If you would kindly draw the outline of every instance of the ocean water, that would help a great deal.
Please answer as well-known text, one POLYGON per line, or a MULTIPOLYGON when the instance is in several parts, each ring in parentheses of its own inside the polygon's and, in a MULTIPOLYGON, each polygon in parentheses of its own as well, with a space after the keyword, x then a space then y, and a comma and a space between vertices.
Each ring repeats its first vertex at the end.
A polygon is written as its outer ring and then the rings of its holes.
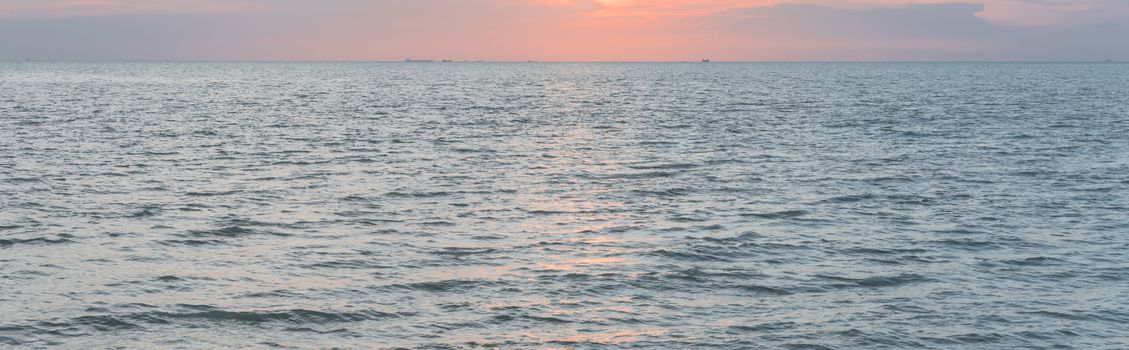
POLYGON ((276 348, 875 349, 1129 349, 1129 64, 890 63, 713 64, 265 63, 32 63, 0 63, 0 348, 276 348))

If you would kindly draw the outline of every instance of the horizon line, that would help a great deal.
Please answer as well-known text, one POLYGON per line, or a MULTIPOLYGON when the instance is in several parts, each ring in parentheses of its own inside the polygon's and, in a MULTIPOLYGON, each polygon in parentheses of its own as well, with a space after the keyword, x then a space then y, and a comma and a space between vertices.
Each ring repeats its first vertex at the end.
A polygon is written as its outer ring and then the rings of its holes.
POLYGON ((416 60, 412 61, 396 60, 278 60, 210 59, 142 59, 138 60, 120 59, 73 60, 63 59, 26 59, 0 59, 1 63, 392 63, 415 64, 435 64, 439 65, 453 63, 643 63, 696 63, 700 64, 723 63, 1129 63, 1129 60, 1116 60, 1112 59, 1096 60, 711 60, 622 60, 442 60, 416 60))

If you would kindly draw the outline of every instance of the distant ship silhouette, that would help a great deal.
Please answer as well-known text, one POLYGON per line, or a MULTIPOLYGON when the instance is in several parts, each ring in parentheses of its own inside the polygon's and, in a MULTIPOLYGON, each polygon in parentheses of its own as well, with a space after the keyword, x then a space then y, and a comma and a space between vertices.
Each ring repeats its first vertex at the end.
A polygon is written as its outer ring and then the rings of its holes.
POLYGON ((403 61, 406 63, 423 63, 434 62, 434 60, 414 60, 410 58, 408 58, 403 61))
POLYGON ((709 63, 712 61, 709 59, 702 59, 701 62, 705 63, 709 63))

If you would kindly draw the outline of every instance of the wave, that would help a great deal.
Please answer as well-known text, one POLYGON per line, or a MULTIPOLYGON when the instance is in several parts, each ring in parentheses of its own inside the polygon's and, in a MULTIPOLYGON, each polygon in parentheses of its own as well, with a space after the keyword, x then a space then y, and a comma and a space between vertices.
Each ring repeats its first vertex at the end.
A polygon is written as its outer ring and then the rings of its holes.
POLYGON ((195 237, 218 237, 235 238, 257 234, 256 230, 253 230, 237 226, 231 226, 212 230, 194 230, 188 231, 188 235, 195 237))
POLYGON ((210 240, 190 239, 186 239, 180 240, 175 239, 171 240, 163 240, 157 241, 159 244, 169 246, 199 246, 222 245, 230 245, 227 241, 214 239, 210 240))
POLYGON ((160 319, 179 319, 200 320, 216 322, 233 322, 254 324, 280 322, 292 324, 317 324, 350 322, 394 318, 399 317, 399 314, 376 311, 344 312, 332 312, 302 309, 295 309, 276 311, 230 311, 204 306, 203 310, 192 312, 150 312, 143 316, 154 316, 160 319))
POLYGON ((1021 266, 1039 266, 1056 265, 1061 264, 1066 262, 1065 260, 1051 257, 1040 256, 1038 257, 1034 257, 1022 259, 1018 259, 1006 260, 1002 261, 1006 264, 1021 266))
POLYGON ((736 236, 726 237, 703 237, 697 238, 705 241, 715 243, 741 243, 751 241, 757 239, 765 237, 759 233, 753 232, 746 232, 736 236))
POLYGON ((849 254, 868 255, 885 255, 908 254, 920 254, 929 252, 929 250, 916 248, 904 249, 897 249, 889 248, 891 249, 873 248, 851 248, 843 250, 849 254))
POLYGON ((75 241, 65 238, 58 238, 54 239, 42 237, 38 237, 36 238, 30 238, 22 239, 18 238, 0 239, 0 247, 9 247, 17 245, 48 245, 72 243, 75 241))
POLYGON ((731 261, 730 259, 710 254, 702 253, 697 253, 667 250, 663 249, 648 252, 649 255, 678 260, 703 262, 707 261, 720 262, 726 262, 731 261))
POLYGON ((651 171, 647 172, 615 173, 587 173, 580 176, 583 178, 598 180, 616 180, 620 179, 627 180, 649 179, 673 177, 679 174, 675 172, 659 171, 651 171))
POLYGON ((793 329, 801 325, 792 322, 783 322, 776 322, 764 323, 756 325, 747 326, 737 325, 728 327, 731 330, 742 332, 756 332, 777 331, 789 329, 793 329))
POLYGON ((801 217, 809 214, 809 212, 805 210, 787 210, 783 211, 764 213, 744 213, 739 215, 744 216, 748 216, 761 218, 766 219, 788 219, 801 217))
POLYGON ((701 166, 700 164, 692 163, 659 163, 655 164, 630 164, 625 166, 628 168, 638 170, 681 170, 697 168, 701 166))
POLYGON ((765 294, 776 295, 780 296, 793 294, 793 292, 785 289, 766 286, 758 285, 740 285, 735 288, 745 291, 757 294, 765 294))
POLYGON ((474 255, 491 254, 498 252, 498 249, 488 248, 476 248, 454 247, 448 247, 437 251, 431 251, 430 254, 438 255, 456 258, 460 258, 474 255))
POLYGON ((928 282, 932 280, 923 276, 915 274, 901 274, 890 276, 874 276, 863 278, 851 278, 827 275, 815 275, 814 277, 822 279, 831 280, 841 282, 848 282, 845 284, 835 284, 830 287, 849 287, 853 286, 862 287, 893 287, 928 282))
POLYGON ((175 305, 176 311, 155 310, 120 314, 85 315, 61 320, 39 321, 33 326, 20 327, 32 333, 50 333, 54 330, 79 329, 84 328, 100 332, 112 332, 126 330, 145 329, 149 326, 161 326, 181 322, 192 322, 225 323, 255 325, 301 325, 310 326, 392 319, 402 317, 411 314, 385 312, 373 310, 342 312, 302 309, 262 310, 230 310, 204 305, 175 305))
POLYGON ((235 195, 243 191, 237 190, 233 190, 231 191, 197 191, 185 192, 184 195, 196 197, 205 197, 224 196, 235 195))
POLYGON ((447 280, 432 281, 401 284, 395 284, 378 287, 381 289, 400 289, 436 293, 464 292, 482 287, 499 285, 501 282, 492 281, 477 279, 451 279, 447 280))
POLYGON ((829 198, 822 201, 822 202, 827 203, 853 203, 871 200, 878 197, 872 194, 868 193, 864 194, 847 195, 829 198))

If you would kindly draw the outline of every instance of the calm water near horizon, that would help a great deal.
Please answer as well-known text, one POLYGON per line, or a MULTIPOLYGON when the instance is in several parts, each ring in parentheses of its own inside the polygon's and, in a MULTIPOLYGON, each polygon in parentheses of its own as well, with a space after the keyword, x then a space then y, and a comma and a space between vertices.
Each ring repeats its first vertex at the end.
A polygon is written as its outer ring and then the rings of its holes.
POLYGON ((1129 349, 1129 64, 909 63, 616 64, 328 63, 31 63, 0 63, 0 348, 195 348, 956 349, 1129 349))

